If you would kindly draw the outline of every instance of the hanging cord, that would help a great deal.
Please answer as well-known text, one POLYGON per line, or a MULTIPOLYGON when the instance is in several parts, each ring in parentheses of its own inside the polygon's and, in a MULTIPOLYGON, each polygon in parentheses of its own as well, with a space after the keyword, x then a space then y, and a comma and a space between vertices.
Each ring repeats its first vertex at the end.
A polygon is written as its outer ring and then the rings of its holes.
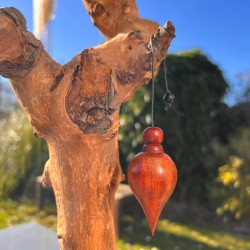
POLYGON ((164 57, 164 76, 166 88, 166 92, 169 91, 167 79, 167 75, 166 64, 166 60, 164 57))
POLYGON ((168 87, 167 76, 166 61, 166 59, 164 59, 164 76, 166 89, 166 93, 164 94, 163 99, 166 104, 165 110, 168 110, 172 105, 174 101, 175 97, 171 92, 168 87))
MULTIPOLYGON (((150 41, 152 57, 152 94, 152 98, 151 115, 151 122, 153 128, 154 126, 154 114, 155 96, 155 90, 154 73, 154 54, 153 39, 151 35, 150 41)), ((174 101, 175 97, 171 92, 168 87, 167 77, 166 60, 165 58, 164 61, 164 76, 166 89, 166 93, 164 94, 163 99, 166 104, 165 110, 168 110, 172 105, 174 101)))
POLYGON ((154 77, 154 53, 153 40, 151 35, 150 41, 151 45, 152 59, 152 99, 151 114, 151 122, 153 128, 154 126, 154 94, 155 90, 154 77))

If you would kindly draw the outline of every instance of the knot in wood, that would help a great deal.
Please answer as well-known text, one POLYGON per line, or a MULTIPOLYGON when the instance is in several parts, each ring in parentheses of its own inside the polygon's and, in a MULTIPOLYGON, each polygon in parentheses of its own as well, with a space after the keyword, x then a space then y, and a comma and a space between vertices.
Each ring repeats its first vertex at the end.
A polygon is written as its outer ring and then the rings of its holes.
POLYGON ((106 110, 103 110, 99 108, 94 108, 92 109, 87 112, 86 113, 86 118, 85 120, 87 124, 92 125, 96 125, 102 121, 107 115, 105 111, 106 110))

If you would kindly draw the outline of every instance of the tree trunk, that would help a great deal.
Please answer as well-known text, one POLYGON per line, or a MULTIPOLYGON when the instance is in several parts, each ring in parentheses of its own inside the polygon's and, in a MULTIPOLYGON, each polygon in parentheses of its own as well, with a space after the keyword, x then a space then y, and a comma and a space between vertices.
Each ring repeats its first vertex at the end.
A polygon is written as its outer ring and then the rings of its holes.
MULTIPOLYGON (((41 43, 30 33, 26 31, 25 19, 15 8, 0 9, 0 74, 10 79, 14 91, 24 111, 27 115, 37 136, 44 138, 48 143, 50 159, 45 166, 43 178, 43 186, 52 186, 55 194, 58 214, 58 237, 61 250, 94 250, 115 249, 114 202, 115 192, 123 177, 119 162, 118 141, 119 117, 119 110, 121 103, 127 101, 142 84, 147 84, 151 77, 150 71, 151 67, 150 32, 154 31, 153 41, 155 52, 155 64, 156 68, 164 58, 174 34, 174 26, 169 21, 163 28, 155 29, 155 22, 145 21, 151 28, 149 33, 145 33, 145 28, 140 28, 143 19, 138 18, 136 10, 131 6, 131 12, 135 11, 134 17, 129 21, 135 23, 128 28, 126 21, 116 22, 116 28, 111 28, 109 33, 108 25, 114 17, 110 14, 105 28, 97 26, 108 38, 115 37, 101 45, 84 51, 63 66, 58 64, 45 52, 41 43), (130 32, 122 34, 116 35, 121 32, 130 32)), ((99 7, 86 0, 84 2, 93 19, 99 24, 98 15, 92 16, 99 7)), ((105 14, 109 8, 102 0, 102 10, 105 14)), ((127 9, 125 14, 131 13, 127 9)), ((112 1, 115 3, 124 1, 112 1)), ((100 14, 102 21, 104 17, 100 14)))

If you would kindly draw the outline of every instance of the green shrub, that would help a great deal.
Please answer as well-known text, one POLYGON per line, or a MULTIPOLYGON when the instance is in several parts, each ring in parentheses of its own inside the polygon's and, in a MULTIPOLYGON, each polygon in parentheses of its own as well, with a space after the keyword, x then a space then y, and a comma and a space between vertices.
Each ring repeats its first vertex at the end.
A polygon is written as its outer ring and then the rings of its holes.
POLYGON ((244 128, 232 137, 229 143, 229 150, 232 155, 229 158, 227 163, 219 168, 218 173, 217 181, 223 186, 220 192, 222 203, 217 209, 217 213, 221 215, 226 215, 229 213, 235 216, 236 220, 250 215, 250 156, 249 152, 250 146, 250 128, 244 128))

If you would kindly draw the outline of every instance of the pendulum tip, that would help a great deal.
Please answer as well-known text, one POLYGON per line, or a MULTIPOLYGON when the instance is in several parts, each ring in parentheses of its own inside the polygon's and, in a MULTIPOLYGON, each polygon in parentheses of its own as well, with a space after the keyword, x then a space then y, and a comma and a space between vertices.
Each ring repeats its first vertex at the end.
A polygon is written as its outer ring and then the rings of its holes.
POLYGON ((149 224, 152 236, 154 236, 155 231, 156 227, 156 225, 157 221, 155 222, 151 223, 153 222, 149 223, 149 224))

